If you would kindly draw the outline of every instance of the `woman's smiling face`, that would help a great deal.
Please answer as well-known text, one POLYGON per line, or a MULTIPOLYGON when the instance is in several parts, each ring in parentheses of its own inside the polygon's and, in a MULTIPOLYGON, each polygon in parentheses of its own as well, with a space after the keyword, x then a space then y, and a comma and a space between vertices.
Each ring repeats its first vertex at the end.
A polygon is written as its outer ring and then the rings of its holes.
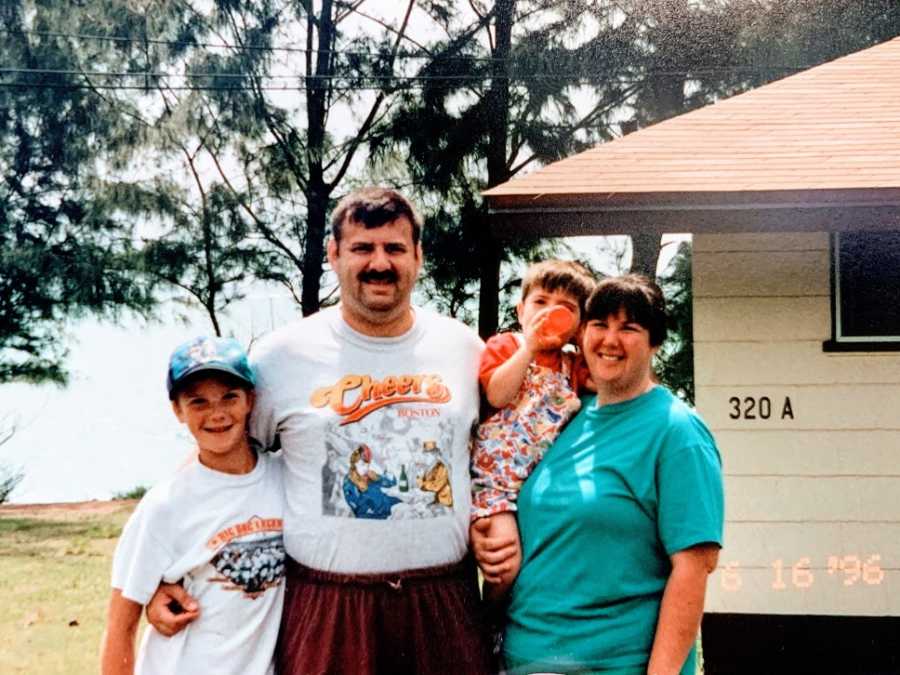
POLYGON ((598 399, 602 404, 619 402, 635 398, 653 386, 651 366, 653 357, 658 348, 651 346, 648 329, 630 319, 624 309, 620 308, 618 312, 601 319, 591 319, 585 325, 582 343, 584 356, 592 378, 598 389, 598 399))

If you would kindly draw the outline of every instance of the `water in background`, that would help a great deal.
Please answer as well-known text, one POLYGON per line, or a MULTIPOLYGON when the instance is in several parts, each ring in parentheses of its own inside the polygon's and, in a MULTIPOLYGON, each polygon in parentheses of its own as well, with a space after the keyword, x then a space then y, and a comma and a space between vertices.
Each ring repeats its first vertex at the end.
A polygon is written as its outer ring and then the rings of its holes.
MULTIPOLYGON (((20 467, 26 475, 9 500, 14 503, 27 503, 105 499, 139 485, 151 485, 176 469, 192 450, 192 438, 174 417, 166 394, 165 379, 168 356, 176 344, 193 336, 210 333, 210 324, 202 312, 170 308, 163 322, 149 325, 135 319, 116 326, 86 320, 73 326, 70 357, 67 364, 72 376, 68 388, 14 384, 0 385, 0 422, 16 419, 17 433, 0 448, 0 462, 20 467)), ((225 331, 246 346, 252 339, 300 315, 292 298, 255 295, 236 305, 223 322, 225 331)))

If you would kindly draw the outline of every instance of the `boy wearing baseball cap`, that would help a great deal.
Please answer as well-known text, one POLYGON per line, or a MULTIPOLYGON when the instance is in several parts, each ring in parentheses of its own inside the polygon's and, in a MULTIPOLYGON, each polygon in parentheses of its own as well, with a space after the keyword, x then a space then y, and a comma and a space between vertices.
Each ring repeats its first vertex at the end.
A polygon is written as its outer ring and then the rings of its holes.
POLYGON ((254 400, 255 377, 242 348, 234 339, 201 337, 178 346, 169 360, 167 386, 173 411, 197 441, 198 455, 171 477, 147 492, 124 528, 114 555, 111 595, 101 657, 103 675, 170 675, 206 672, 221 674, 271 675, 284 592, 284 549, 282 540, 283 492, 279 459, 255 452, 248 439, 247 424, 254 400), (181 615, 188 627, 170 638, 148 626, 135 661, 134 640, 141 613, 161 581, 182 584, 201 607, 186 607, 181 615))

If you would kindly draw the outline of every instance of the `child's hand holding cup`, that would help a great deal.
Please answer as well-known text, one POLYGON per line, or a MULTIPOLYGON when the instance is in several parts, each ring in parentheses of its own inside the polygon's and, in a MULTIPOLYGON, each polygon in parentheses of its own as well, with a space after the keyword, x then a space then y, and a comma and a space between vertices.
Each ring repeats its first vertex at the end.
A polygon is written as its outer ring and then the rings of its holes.
POLYGON ((563 306, 558 305, 541 310, 535 314, 529 326, 524 327, 525 340, 533 352, 560 349, 565 343, 570 335, 576 321, 575 314, 563 306))

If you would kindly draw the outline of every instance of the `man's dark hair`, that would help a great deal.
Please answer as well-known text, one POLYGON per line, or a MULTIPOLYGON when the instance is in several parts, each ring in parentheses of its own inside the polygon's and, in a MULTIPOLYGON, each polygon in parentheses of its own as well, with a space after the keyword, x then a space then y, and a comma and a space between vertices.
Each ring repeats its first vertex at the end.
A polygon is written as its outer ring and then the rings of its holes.
POLYGON ((332 234, 336 242, 340 242, 344 223, 348 221, 363 225, 367 230, 383 226, 396 220, 401 217, 406 216, 412 224, 412 238, 414 245, 419 245, 423 220, 410 201, 394 189, 375 187, 366 187, 355 191, 345 196, 337 205, 332 213, 331 224, 332 234))
POLYGON ((599 282, 587 303, 584 320, 603 320, 623 309, 628 321, 636 323, 648 331, 650 346, 657 347, 666 340, 668 319, 664 295, 660 287, 645 276, 633 274, 623 276, 607 278, 599 282))

